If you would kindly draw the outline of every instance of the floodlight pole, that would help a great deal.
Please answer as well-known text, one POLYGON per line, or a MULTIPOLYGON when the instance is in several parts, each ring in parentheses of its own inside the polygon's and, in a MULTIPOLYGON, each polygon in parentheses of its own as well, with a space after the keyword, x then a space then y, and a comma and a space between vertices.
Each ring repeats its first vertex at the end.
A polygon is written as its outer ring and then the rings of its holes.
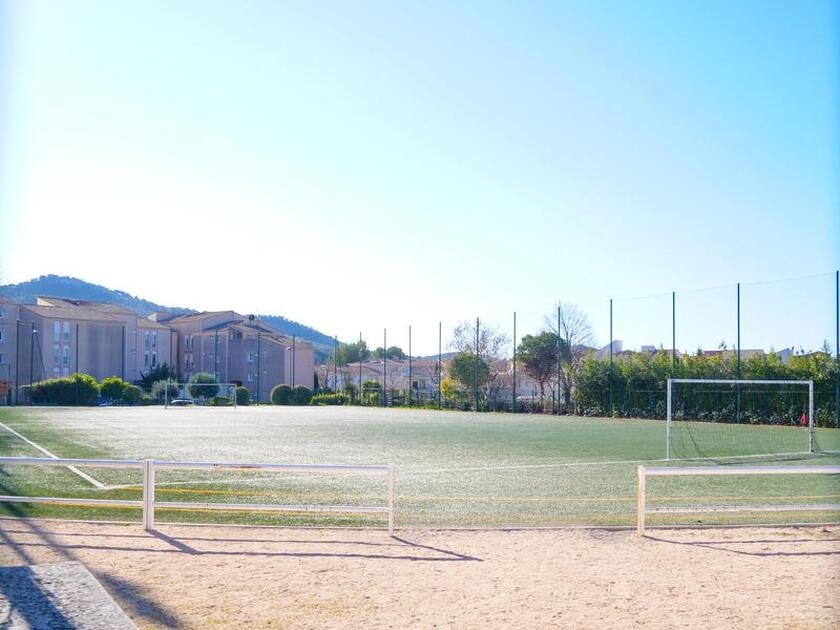
POLYGON ((513 312, 513 349, 512 372, 512 412, 516 414, 516 370, 517 348, 517 334, 516 327, 517 329, 516 312, 513 312))
POLYGON ((840 430, 840 270, 835 270, 835 360, 836 364, 835 369, 835 426, 840 430))
POLYGON ((441 385, 442 377, 442 322, 439 321, 439 345, 437 378, 438 400, 438 409, 442 409, 442 389, 441 385))
POLYGON ((412 349, 412 333, 411 324, 408 327, 408 371, 409 375, 408 382, 408 406, 411 407, 412 405, 412 359, 411 355, 412 349))
POLYGON ((383 331, 383 372, 382 395, 382 406, 387 408, 387 395, 386 391, 387 385, 387 327, 383 331))
POLYGON ((479 412, 478 393, 478 387, 480 363, 479 348, 479 328, 480 324, 478 316, 476 319, 475 353, 475 368, 474 391, 475 411, 479 412))
POLYGON ((359 337, 358 353, 359 355, 359 364, 358 387, 358 396, 359 404, 362 404, 362 344, 363 342, 362 337, 362 333, 360 330, 359 337))
POLYGON ((609 412, 609 417, 613 418, 613 299, 610 297, 609 304, 609 327, 610 331, 609 350, 609 363, 608 386, 609 412))
MULTIPOLYGON (((737 290, 737 330, 736 363, 736 379, 741 380, 741 326, 740 322, 741 306, 741 297, 740 282, 736 284, 737 290)), ((736 383, 736 424, 740 424, 740 387, 738 383, 736 383)))
POLYGON ((557 313, 557 338, 556 342, 557 364, 557 413, 559 416, 560 408, 560 398, 561 376, 561 345, 560 334, 561 328, 560 324, 561 318, 561 307, 558 302, 557 313))

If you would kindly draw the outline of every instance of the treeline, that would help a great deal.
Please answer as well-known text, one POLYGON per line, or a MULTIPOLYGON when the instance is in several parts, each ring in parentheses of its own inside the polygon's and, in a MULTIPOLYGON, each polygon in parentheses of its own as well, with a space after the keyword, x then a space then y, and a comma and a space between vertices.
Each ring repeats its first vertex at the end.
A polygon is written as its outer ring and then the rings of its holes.
MULTIPOLYGON (((785 363, 774 353, 756 356, 741 361, 740 369, 733 354, 710 356, 696 355, 682 356, 673 361, 669 352, 623 354, 614 358, 612 370, 608 360, 598 359, 592 354, 583 357, 574 373, 573 413, 581 415, 652 418, 664 418, 666 414, 666 386, 668 378, 715 379, 739 379, 813 381, 815 392, 815 415, 818 426, 835 426, 837 361, 824 351, 792 357, 785 363)), ((807 409, 807 387, 794 385, 741 385, 683 384, 674 389, 673 411, 677 416, 705 420, 738 418, 742 422, 777 424, 796 424, 807 409)))

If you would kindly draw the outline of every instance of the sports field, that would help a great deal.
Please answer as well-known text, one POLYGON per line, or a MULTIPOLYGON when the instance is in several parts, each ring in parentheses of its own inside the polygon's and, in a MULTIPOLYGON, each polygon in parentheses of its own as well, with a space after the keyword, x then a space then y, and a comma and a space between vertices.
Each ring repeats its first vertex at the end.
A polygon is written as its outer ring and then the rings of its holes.
MULTIPOLYGON (((20 408, 0 410, 0 422, 20 435, 0 427, 0 456, 44 456, 27 439, 60 457, 322 464, 393 464, 396 470, 397 526, 504 527, 566 525, 632 525, 635 517, 636 467, 640 464, 665 466, 665 423, 660 421, 341 407, 135 408, 20 408)), ((382 476, 335 474, 160 470, 157 476, 157 500, 244 503, 386 505, 386 478, 382 476)), ((647 481, 650 506, 840 503, 840 480, 835 476, 778 476, 770 477, 655 478, 647 481)), ((67 468, 0 467, 0 493, 16 495, 140 499, 139 472, 113 469, 82 469, 100 483, 101 489, 67 468)), ((382 525, 380 516, 158 510, 158 521, 382 525)), ((796 427, 726 426, 726 435, 709 438, 722 442, 720 459, 706 464, 735 466, 756 461, 728 459, 727 442, 758 454, 801 443, 807 449, 807 430, 796 427)), ((649 523, 816 522, 840 520, 840 512, 802 512, 669 515, 649 518, 649 523)), ((0 504, 0 514, 140 521, 139 510, 24 504, 0 504)), ((774 465, 840 464, 840 455, 820 454, 779 457, 774 465)), ((840 451, 840 430, 818 430, 818 444, 823 451, 840 451)), ((675 447, 686 439, 675 424, 675 447)), ((666 465, 698 465, 698 461, 676 461, 666 465)))

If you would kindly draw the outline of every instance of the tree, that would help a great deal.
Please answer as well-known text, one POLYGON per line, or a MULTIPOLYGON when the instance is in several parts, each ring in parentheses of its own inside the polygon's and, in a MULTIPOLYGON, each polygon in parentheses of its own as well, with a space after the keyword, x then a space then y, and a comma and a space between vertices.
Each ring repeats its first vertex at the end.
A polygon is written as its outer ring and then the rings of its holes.
POLYGON ((177 384, 172 381, 164 380, 158 380, 151 385, 151 395, 156 401, 172 400, 178 397, 179 391, 177 384))
POLYGON ((272 404, 277 405, 288 405, 292 404, 293 391, 290 385, 281 384, 276 386, 271 390, 270 399, 272 404))
POLYGON ((454 356, 450 362, 448 372, 451 379, 462 385, 465 390, 469 392, 474 403, 476 390, 482 391, 490 379, 490 369, 486 361, 472 352, 460 352, 454 356))
POLYGON ((145 391, 150 392, 154 383, 158 381, 165 380, 177 381, 177 375, 174 366, 171 366, 167 363, 163 363, 152 368, 147 373, 141 373, 139 384, 145 391))
POLYGON ((246 387, 242 386, 237 386, 235 390, 236 404, 238 405, 245 406, 249 405, 251 400, 251 396, 250 392, 246 387))
POLYGON ((593 334, 587 314, 576 305, 571 303, 558 302, 553 313, 546 316, 546 325, 549 330, 560 337, 560 369, 557 375, 559 388, 563 395, 563 403, 566 410, 570 411, 574 376, 593 341, 593 334))
POLYGON ((550 382, 556 373, 558 350, 558 338, 555 333, 544 331, 537 335, 524 335, 517 349, 517 356, 525 372, 539 383, 541 408, 543 403, 545 394, 545 385, 550 382))
POLYGON ((201 398, 208 399, 213 398, 218 394, 219 390, 218 382, 213 374, 200 372, 193 375, 190 379, 188 389, 189 393, 192 398, 201 398))
POLYGON ((125 389, 129 384, 118 377, 113 376, 111 377, 107 377, 102 380, 100 388, 100 393, 102 397, 113 401, 118 401, 123 399, 123 394, 125 389))
POLYGON ((338 348, 338 365, 345 365, 368 360, 371 354, 365 342, 362 340, 357 342, 344 344, 340 344, 338 348))
POLYGON ((475 355, 478 355, 480 362, 484 367, 479 366, 479 372, 486 370, 486 378, 482 379, 479 374, 478 389, 489 398, 493 389, 499 387, 499 377, 501 370, 506 369, 505 354, 505 349, 510 342, 509 337, 495 327, 484 322, 479 322, 477 337, 475 323, 462 321, 454 328, 452 339, 449 345, 459 353, 473 355, 473 370, 471 380, 465 384, 475 398, 475 355))
MULTIPOLYGON (((405 353, 400 347, 396 346, 391 346, 387 348, 387 359, 405 359, 408 357, 405 353)), ((386 353, 382 347, 378 347, 373 351, 373 356, 378 359, 382 359, 386 353)))
POLYGON ((292 396, 293 403, 297 405, 308 405, 312 397, 312 393, 310 389, 302 385, 298 385, 293 389, 292 396))

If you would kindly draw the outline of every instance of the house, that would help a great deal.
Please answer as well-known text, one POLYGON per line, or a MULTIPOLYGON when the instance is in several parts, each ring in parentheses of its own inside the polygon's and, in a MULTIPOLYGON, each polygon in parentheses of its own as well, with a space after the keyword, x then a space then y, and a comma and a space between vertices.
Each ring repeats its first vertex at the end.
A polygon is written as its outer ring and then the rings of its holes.
MULTIPOLYGON (((376 381, 381 385, 384 378, 388 391, 412 391, 412 395, 419 400, 435 399, 438 389, 438 359, 420 358, 412 358, 410 362, 406 359, 376 359, 339 366, 337 380, 338 390, 350 384, 358 390, 359 382, 376 381)), ((332 389, 337 383, 333 366, 327 363, 324 367, 324 384, 332 389)))

